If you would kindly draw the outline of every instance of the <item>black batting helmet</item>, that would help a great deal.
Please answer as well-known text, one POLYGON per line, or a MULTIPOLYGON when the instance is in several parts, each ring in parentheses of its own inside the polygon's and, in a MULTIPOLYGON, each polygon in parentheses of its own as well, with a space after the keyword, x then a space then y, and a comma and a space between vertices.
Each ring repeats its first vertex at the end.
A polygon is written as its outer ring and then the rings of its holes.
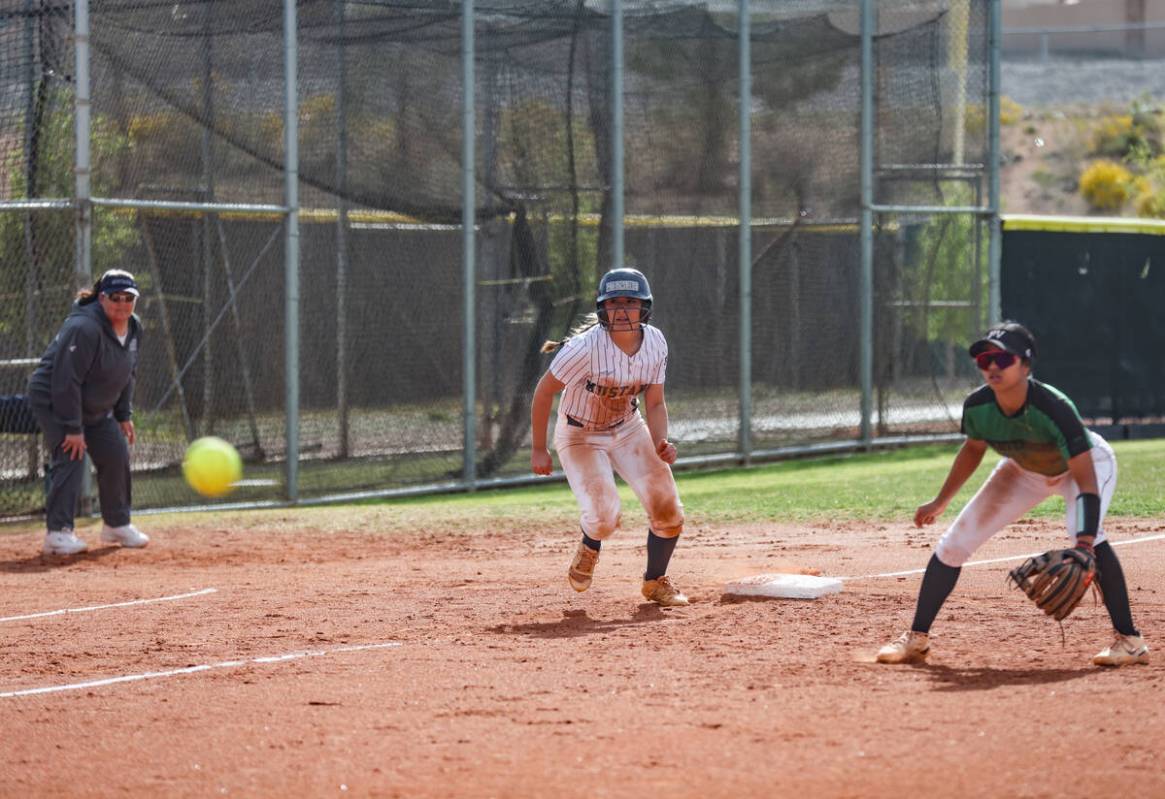
POLYGON ((617 297, 634 297, 641 301, 640 323, 645 324, 650 319, 653 298, 647 277, 638 270, 630 268, 620 268, 608 271, 599 281, 596 302, 597 315, 601 324, 605 327, 609 325, 604 302, 609 299, 617 297))

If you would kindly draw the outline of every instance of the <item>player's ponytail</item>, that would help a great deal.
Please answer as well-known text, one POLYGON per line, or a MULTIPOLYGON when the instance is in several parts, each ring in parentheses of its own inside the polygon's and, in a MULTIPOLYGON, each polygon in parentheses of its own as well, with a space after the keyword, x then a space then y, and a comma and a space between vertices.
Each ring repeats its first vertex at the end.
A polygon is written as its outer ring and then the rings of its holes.
POLYGON ((562 340, 546 340, 540 348, 540 353, 551 353, 556 351, 572 338, 583 333, 599 324, 597 313, 592 312, 584 316, 578 325, 573 328, 562 340))
POLYGON ((101 280, 99 277, 92 287, 83 289, 78 292, 76 296, 76 301, 78 305, 87 305, 97 301, 101 288, 101 280))

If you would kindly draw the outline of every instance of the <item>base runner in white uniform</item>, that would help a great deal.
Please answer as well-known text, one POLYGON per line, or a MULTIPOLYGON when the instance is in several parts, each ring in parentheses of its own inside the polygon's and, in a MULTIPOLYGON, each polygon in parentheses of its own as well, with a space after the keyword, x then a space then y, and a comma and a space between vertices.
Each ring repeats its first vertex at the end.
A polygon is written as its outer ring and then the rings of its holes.
POLYGON ((547 446, 547 425, 555 394, 565 391, 559 404, 554 442, 562 467, 581 510, 582 539, 568 571, 569 584, 578 592, 589 588, 603 541, 617 529, 621 520, 620 502, 613 476, 616 472, 628 483, 645 509, 650 521, 642 595, 663 606, 688 605, 688 598, 674 586, 666 572, 685 518, 670 466, 677 459, 676 447, 668 441, 668 412, 663 394, 668 352, 664 334, 647 323, 651 315, 652 294, 646 277, 636 269, 615 269, 601 277, 596 300, 596 314, 590 316, 562 342, 546 342, 544 353, 560 349, 536 388, 531 410, 532 434, 531 469, 537 475, 550 475, 553 464, 547 446), (637 410, 642 393, 646 422, 637 410))
POLYGON ((1031 332, 1017 322, 1005 322, 992 328, 968 349, 986 383, 965 399, 961 431, 967 436, 936 498, 918 507, 913 520, 918 527, 934 523, 977 468, 989 447, 1004 457, 940 539, 925 570, 911 628, 879 651, 876 660, 881 663, 919 663, 929 655, 929 629, 956 583, 963 565, 984 542, 1053 494, 1063 495, 1066 503, 1066 531, 1076 547, 1095 556, 1104 603, 1115 629, 1113 643, 1093 657, 1095 665, 1120 666, 1149 662, 1149 649, 1133 622, 1123 569, 1104 532, 1103 521, 1115 490, 1117 471, 1115 455, 1104 439, 1084 427, 1074 404, 1062 392, 1030 376, 1037 345, 1031 332))

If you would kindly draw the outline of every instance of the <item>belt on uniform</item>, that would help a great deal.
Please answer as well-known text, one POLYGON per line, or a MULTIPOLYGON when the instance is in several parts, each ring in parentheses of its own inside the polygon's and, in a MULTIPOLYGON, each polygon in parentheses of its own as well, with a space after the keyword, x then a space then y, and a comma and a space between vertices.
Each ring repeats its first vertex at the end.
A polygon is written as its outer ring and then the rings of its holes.
MULTIPOLYGON (((586 425, 572 416, 566 415, 567 425, 582 428, 586 425)), ((627 420, 621 418, 620 420, 604 428, 597 430, 597 432, 603 432, 615 429, 621 425, 627 420)))

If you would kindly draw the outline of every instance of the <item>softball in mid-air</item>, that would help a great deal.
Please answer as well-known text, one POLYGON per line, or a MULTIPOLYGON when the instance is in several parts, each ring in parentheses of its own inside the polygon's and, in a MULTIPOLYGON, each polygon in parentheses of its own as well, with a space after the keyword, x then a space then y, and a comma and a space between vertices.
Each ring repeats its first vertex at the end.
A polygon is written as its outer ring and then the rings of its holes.
POLYGON ((213 498, 225 496, 235 489, 235 484, 242 478, 242 459, 234 446, 221 438, 208 436, 196 440, 190 444, 186 451, 182 466, 184 478, 193 490, 206 497, 213 498))

